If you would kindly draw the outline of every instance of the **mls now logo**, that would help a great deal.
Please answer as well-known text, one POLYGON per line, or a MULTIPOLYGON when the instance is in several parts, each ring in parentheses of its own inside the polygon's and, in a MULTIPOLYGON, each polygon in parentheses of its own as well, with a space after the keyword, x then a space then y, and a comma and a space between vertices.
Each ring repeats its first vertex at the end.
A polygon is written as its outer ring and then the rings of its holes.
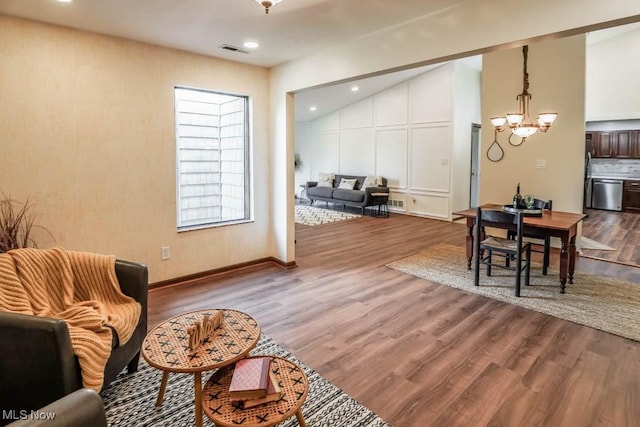
POLYGON ((33 411, 21 410, 2 410, 2 419, 5 420, 53 420, 56 415, 54 412, 33 411))

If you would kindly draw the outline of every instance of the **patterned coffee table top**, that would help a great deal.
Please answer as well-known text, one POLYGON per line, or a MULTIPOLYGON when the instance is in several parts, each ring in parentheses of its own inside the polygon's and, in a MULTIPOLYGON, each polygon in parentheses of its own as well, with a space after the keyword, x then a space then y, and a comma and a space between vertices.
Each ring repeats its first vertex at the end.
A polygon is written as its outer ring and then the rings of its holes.
POLYGON ((275 376, 282 391, 282 396, 280 400, 246 409, 241 409, 235 404, 231 404, 229 400, 229 387, 235 365, 229 365, 213 373, 203 389, 203 409, 205 413, 217 426, 240 426, 249 427, 272 426, 281 422, 290 417, 300 409, 306 398, 309 390, 307 377, 303 371, 291 361, 273 355, 270 370, 275 376))
POLYGON ((156 327, 148 333, 142 345, 142 354, 145 360, 152 366, 165 371, 176 372, 199 372, 225 366, 242 358, 255 347, 260 337, 261 330, 257 322, 249 315, 235 310, 226 310, 209 309, 186 313, 167 320, 156 327), (189 337, 187 333, 187 327, 191 326, 196 320, 201 321, 205 315, 214 316, 219 311, 224 311, 224 319, 221 326, 199 347, 193 352, 189 350, 189 337))

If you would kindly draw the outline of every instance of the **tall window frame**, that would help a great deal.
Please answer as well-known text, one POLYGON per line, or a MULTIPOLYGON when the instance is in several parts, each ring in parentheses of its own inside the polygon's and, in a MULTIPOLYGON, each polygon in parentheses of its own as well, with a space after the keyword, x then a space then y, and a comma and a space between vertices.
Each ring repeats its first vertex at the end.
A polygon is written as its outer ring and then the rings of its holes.
POLYGON ((182 86, 174 86, 176 153, 176 183, 177 231, 185 231, 246 222, 251 221, 250 188, 250 109, 249 96, 182 86))

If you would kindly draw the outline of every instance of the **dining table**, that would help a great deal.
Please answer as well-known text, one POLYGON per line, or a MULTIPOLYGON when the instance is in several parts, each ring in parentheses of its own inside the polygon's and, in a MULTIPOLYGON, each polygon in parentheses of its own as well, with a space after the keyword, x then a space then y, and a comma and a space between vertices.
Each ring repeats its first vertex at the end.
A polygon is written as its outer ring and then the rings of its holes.
MULTIPOLYGON (((576 213, 551 210, 542 210, 541 215, 523 217, 524 233, 530 233, 542 236, 556 237, 560 239, 561 243, 559 267, 560 292, 564 294, 567 282, 572 285, 575 267, 576 253, 576 240, 578 224, 587 216, 582 213, 576 213)), ((470 271, 473 258, 474 227, 476 223, 476 208, 470 208, 464 210, 453 212, 454 217, 466 218, 467 233, 466 238, 466 246, 467 266, 470 271)), ((497 204, 482 204, 481 209, 503 210, 503 205, 497 204)), ((502 228, 512 228, 506 225, 502 228)))

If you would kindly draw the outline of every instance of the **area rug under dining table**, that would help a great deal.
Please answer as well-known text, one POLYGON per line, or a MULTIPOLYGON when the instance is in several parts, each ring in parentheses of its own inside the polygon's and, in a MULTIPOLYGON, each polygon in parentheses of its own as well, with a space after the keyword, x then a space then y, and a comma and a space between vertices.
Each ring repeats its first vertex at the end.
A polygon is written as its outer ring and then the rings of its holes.
POLYGON ((541 265, 532 262, 530 286, 522 286, 521 297, 514 297, 514 272, 497 268, 492 270, 492 277, 487 277, 484 267, 481 272, 480 286, 474 286, 474 271, 467 269, 466 250, 461 247, 443 244, 438 244, 405 258, 389 263, 387 267, 440 284, 481 295, 591 327, 640 342, 640 285, 608 277, 598 276, 575 272, 573 284, 567 285, 565 294, 560 294, 558 271, 550 268, 547 276, 542 276, 541 265))
MULTIPOLYGON (((161 371, 151 367, 141 359, 138 371, 130 375, 124 372, 101 393, 109 427, 154 426, 161 427, 190 427, 194 425, 194 407, 193 376, 189 374, 173 374, 169 377, 163 405, 156 408, 155 403, 162 375, 161 371)), ((296 358, 294 355, 263 334, 252 354, 280 356, 292 361, 304 370, 309 381, 309 393, 302 409, 303 415, 308 427, 381 427, 389 425, 374 413, 296 358)), ((293 417, 278 426, 287 427, 298 426, 297 418, 293 417)), ((204 426, 215 426, 205 415, 204 426)), ((213 371, 203 373, 203 379, 208 379, 213 371)))

